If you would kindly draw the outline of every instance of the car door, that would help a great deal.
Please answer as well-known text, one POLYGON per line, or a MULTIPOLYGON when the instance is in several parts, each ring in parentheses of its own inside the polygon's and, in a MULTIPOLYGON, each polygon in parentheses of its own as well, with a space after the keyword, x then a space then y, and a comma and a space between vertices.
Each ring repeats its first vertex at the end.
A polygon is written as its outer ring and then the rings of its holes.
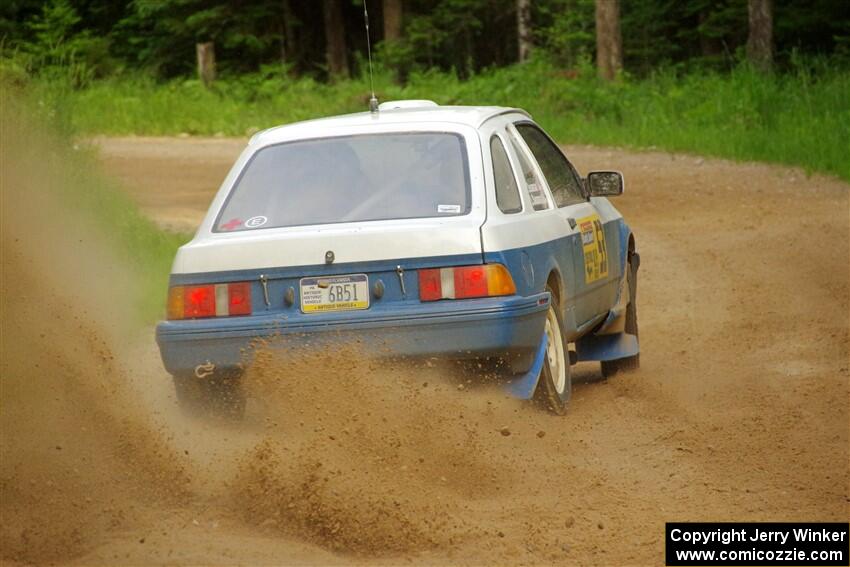
POLYGON ((547 134, 531 121, 520 121, 513 124, 513 130, 522 140, 538 166, 551 195, 558 212, 565 224, 565 235, 578 229, 578 237, 571 239, 574 280, 568 286, 567 293, 573 295, 575 302, 575 314, 578 325, 588 323, 608 312, 616 298, 616 282, 619 278, 618 251, 619 240, 613 232, 615 228, 601 211, 588 199, 582 182, 574 167, 547 134))

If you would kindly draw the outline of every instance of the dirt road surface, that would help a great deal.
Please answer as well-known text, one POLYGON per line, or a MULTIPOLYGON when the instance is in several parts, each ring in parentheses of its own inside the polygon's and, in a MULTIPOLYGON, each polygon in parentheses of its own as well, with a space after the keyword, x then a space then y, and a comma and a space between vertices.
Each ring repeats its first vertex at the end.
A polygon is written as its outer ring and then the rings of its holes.
MULTIPOLYGON (((49 401, 52 428, 21 427, 21 444, 0 480, 4 495, 14 501, 16 513, 4 520, 2 554, 9 562, 168 564, 399 564, 662 564, 665 521, 839 521, 850 517, 850 356, 850 186, 793 169, 682 156, 569 146, 565 149, 581 171, 615 167, 626 174, 626 194, 614 201, 633 227, 642 258, 638 300, 642 354, 640 371, 603 381, 597 365, 579 364, 570 414, 559 418, 465 381, 439 363, 420 368, 390 368, 342 356, 303 360, 269 355, 250 378, 265 403, 242 425, 203 423, 181 418, 150 334, 139 345, 104 351, 104 340, 75 337, 72 351, 86 360, 42 358, 42 367, 76 368, 79 378, 49 401)), ((123 184, 144 211, 165 227, 192 230, 245 141, 131 138, 98 140, 103 166, 123 184)), ((32 274, 14 284, 30 292, 39 280, 32 274)), ((24 266, 7 249, 3 268, 24 266)))

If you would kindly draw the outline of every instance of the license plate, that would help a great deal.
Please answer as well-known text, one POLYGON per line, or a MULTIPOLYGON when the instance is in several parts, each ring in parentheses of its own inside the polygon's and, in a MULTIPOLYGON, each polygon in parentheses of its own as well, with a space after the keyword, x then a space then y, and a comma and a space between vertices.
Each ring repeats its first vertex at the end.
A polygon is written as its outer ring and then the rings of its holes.
POLYGON ((350 275, 304 278, 300 279, 301 309, 303 313, 312 313, 369 309, 369 287, 367 275, 363 274, 350 275))

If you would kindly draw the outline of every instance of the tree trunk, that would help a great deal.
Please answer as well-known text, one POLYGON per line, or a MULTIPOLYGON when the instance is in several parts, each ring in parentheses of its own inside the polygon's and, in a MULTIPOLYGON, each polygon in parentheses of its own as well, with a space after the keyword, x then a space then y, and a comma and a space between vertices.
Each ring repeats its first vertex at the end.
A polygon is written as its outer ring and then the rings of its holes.
POLYGON ((281 62, 285 70, 290 74, 295 74, 295 65, 297 61, 297 45, 295 35, 295 18, 289 0, 282 0, 281 4, 282 14, 282 35, 280 44, 281 62))
POLYGON ((613 80, 622 69, 622 41, 620 27, 620 9, 619 0, 595 0, 595 6, 597 61, 598 71, 601 77, 608 80, 613 80))
POLYGON ((517 25, 518 47, 518 60, 522 62, 528 59, 532 47, 531 26, 531 0, 517 0, 516 4, 517 8, 517 25))
POLYGON ((323 0, 323 14, 326 42, 326 49, 328 72, 332 78, 347 78, 349 74, 346 53, 345 30, 339 0, 323 0))
POLYGON ((214 42, 196 43, 196 49, 198 76, 204 86, 208 87, 215 81, 216 70, 214 42))
POLYGON ((749 34, 747 45, 747 55, 750 62, 759 69, 766 71, 771 69, 773 62, 773 0, 748 0, 749 34))
POLYGON ((384 41, 395 41, 400 39, 402 31, 402 16, 403 12, 402 5, 402 0, 383 0, 383 15, 384 37, 384 41))

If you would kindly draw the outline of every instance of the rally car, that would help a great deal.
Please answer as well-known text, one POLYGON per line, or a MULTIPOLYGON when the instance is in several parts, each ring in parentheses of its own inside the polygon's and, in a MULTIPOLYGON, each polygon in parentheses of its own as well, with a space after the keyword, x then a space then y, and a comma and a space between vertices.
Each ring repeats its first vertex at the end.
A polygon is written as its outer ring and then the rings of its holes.
POLYGON ((170 278, 166 319, 157 326, 157 340, 165 367, 172 374, 181 405, 192 409, 208 403, 225 403, 239 413, 245 402, 239 386, 241 374, 251 363, 258 337, 290 337, 286 349, 353 338, 383 354, 503 360, 510 392, 519 398, 542 398, 556 414, 565 413, 571 392, 571 365, 583 360, 600 361, 604 375, 639 366, 638 329, 635 302, 639 259, 632 231, 606 197, 622 194, 623 176, 615 171, 593 171, 583 178, 555 143, 523 110, 497 107, 440 106, 430 101, 402 101, 380 105, 376 111, 303 122, 264 130, 253 137, 222 184, 194 238, 177 252, 170 278))

